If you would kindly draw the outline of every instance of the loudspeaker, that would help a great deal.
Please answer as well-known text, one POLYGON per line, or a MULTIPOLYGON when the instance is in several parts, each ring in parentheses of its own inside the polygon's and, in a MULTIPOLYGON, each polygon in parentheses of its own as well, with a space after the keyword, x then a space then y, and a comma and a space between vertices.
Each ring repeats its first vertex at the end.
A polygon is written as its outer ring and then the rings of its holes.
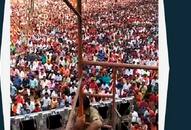
POLYGON ((105 107, 99 107, 98 110, 99 113, 103 119, 107 119, 108 117, 108 108, 109 110, 108 106, 103 106, 105 107))
POLYGON ((62 118, 60 114, 56 115, 52 115, 48 116, 46 120, 47 122, 47 128, 50 129, 54 129, 62 127, 61 118, 62 120, 62 118))
POLYGON ((128 102, 126 103, 121 103, 119 106, 118 110, 121 116, 128 115, 130 113, 130 109, 129 106, 130 108, 130 103, 128 102))
POLYGON ((30 120, 25 120, 20 122, 19 124, 20 128, 20 130, 37 130, 36 120, 32 119, 28 119, 30 120))

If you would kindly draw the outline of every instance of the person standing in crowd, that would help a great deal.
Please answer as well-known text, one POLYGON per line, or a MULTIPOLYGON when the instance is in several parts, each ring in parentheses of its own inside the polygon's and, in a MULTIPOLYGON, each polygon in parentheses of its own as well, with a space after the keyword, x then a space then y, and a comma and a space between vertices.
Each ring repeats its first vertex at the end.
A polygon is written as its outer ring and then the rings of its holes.
POLYGON ((49 110, 51 102, 51 100, 48 93, 46 92, 44 96, 41 100, 42 104, 42 110, 49 110))

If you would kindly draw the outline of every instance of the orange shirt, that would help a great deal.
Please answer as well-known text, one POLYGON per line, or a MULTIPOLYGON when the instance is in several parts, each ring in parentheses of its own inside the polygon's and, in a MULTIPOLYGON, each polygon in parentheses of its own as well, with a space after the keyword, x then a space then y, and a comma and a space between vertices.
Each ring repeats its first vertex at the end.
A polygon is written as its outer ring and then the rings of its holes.
POLYGON ((15 98, 18 104, 19 103, 24 104, 24 100, 22 96, 16 96, 16 98, 15 98))
POLYGON ((70 74, 70 71, 67 67, 67 70, 66 68, 64 74, 67 78, 70 74))
POLYGON ((64 66, 63 68, 62 66, 59 70, 61 74, 64 74, 65 70, 64 66))
POLYGON ((15 113, 17 113, 17 106, 19 105, 13 105, 12 107, 12 111, 15 113))

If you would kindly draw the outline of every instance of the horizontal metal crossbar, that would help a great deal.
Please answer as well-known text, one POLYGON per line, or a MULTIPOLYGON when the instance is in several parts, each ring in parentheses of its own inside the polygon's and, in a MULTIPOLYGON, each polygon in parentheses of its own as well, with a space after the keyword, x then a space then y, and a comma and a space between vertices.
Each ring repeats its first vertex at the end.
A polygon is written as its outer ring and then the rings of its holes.
POLYGON ((102 66, 106 67, 121 68, 126 68, 137 69, 141 69, 154 70, 158 70, 158 66, 154 66, 140 65, 129 64, 121 63, 106 62, 89 61, 82 61, 82 64, 85 65, 89 65, 102 66))

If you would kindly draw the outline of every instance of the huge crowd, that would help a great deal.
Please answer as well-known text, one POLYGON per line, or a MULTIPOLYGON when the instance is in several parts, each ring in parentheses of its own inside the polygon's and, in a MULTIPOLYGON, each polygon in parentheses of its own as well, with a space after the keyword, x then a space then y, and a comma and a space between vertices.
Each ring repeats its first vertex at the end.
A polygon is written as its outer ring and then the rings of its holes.
MULTIPOLYGON (((26 3, 19 4, 17 3, 12 4, 11 21, 11 73, 10 71, 11 81, 10 87, 11 93, 11 116, 43 111, 72 105, 73 98, 77 89, 78 80, 77 61, 77 18, 65 4, 63 1, 37 0, 34 5, 34 9, 28 9, 28 14, 26 3)), ((83 24, 82 30, 83 34, 83 59, 93 61, 103 61, 123 63, 147 65, 152 66, 158 66, 158 1, 154 0, 135 0, 131 1, 127 0, 121 0, 117 2, 108 0, 101 1, 95 0, 86 0, 83 4, 82 14, 83 24)), ((145 127, 145 130, 153 126, 157 127, 158 122, 158 71, 139 69, 120 69, 117 74, 116 91, 116 98, 121 97, 134 96, 135 98, 132 114, 133 129, 138 129, 138 127, 145 127)), ((83 86, 85 93, 108 94, 112 92, 112 68, 104 68, 97 66, 84 66, 83 86)), ((98 99, 92 98, 92 102, 95 102, 106 99, 98 99)))

